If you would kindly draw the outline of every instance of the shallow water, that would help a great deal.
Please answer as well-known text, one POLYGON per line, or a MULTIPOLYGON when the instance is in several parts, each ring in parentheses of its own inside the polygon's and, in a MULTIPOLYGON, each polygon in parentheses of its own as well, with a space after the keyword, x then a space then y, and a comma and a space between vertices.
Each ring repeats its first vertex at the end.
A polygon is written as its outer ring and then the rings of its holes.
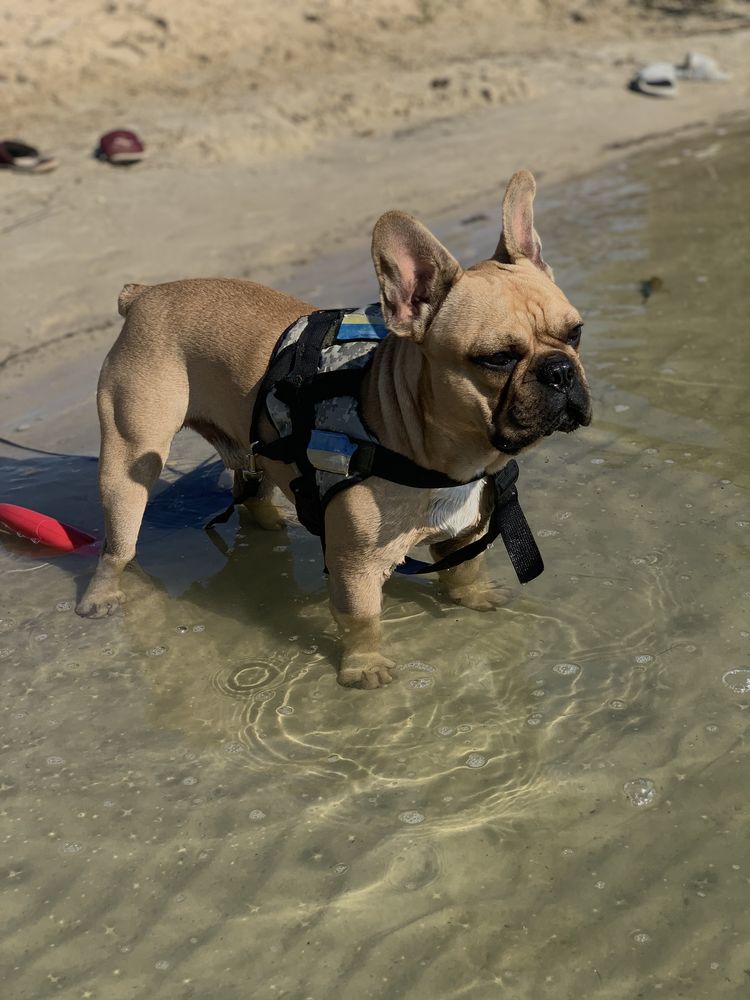
MULTIPOLYGON (((387 653, 399 663, 396 684, 375 694, 340 689, 331 665, 335 650, 317 542, 298 529, 268 535, 232 520, 216 546, 199 527, 222 503, 214 463, 195 469, 196 439, 180 436, 163 492, 149 510, 140 545, 142 573, 130 573, 128 611, 106 622, 81 621, 71 608, 93 566, 89 555, 50 559, 6 537, 0 556, 0 682, 3 690, 0 769, 3 994, 15 1000, 48 998, 408 998, 741 997, 750 989, 747 731, 750 657, 747 266, 750 243, 746 131, 712 133, 569 185, 542 202, 537 221, 561 284, 586 316, 584 355, 596 400, 595 424, 574 436, 549 439, 522 460, 521 497, 547 563, 547 572, 494 615, 443 606, 431 583, 397 580, 389 586, 385 612, 387 653), (639 283, 655 276, 653 295, 644 299, 639 283)), ((95 525, 94 463, 5 454, 0 463, 6 500, 50 509, 75 524, 95 525)), ((481 218, 437 229, 466 261, 493 249, 495 225, 481 218)), ((366 298, 370 274, 358 265, 342 276, 348 302, 366 298)), ((511 579, 502 549, 489 556, 497 580, 511 579)))

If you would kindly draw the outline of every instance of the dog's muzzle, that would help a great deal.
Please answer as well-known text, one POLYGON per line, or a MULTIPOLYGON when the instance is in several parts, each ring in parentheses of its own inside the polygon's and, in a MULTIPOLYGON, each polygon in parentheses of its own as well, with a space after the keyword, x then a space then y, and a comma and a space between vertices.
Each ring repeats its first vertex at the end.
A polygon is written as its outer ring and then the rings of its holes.
POLYGON ((536 372, 537 381, 549 392, 550 411, 555 414, 546 435, 558 430, 569 432, 580 426, 587 426, 591 420, 591 405, 588 391, 579 376, 576 366, 568 356, 560 354, 551 354, 538 365, 536 372))

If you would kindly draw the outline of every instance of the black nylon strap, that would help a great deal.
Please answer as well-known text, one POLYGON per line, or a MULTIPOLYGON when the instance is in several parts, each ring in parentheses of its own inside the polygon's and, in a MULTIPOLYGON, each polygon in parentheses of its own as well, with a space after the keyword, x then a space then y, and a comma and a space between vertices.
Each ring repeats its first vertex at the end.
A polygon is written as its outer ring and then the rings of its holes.
POLYGON ((521 508, 516 487, 514 485, 509 498, 500 508, 499 524, 501 537, 520 583, 524 584, 538 577, 544 571, 544 564, 540 552, 521 508))
POLYGON ((495 495, 487 533, 432 564, 407 557, 404 563, 397 567, 396 572, 405 575, 419 575, 447 570, 476 557, 488 548, 497 537, 501 536, 519 581, 524 584, 540 575, 544 568, 542 558, 531 531, 521 509, 515 484, 519 473, 518 464, 513 459, 492 478, 495 495))
MULTIPOLYGON (((415 488, 448 488, 468 484, 456 480, 438 471, 424 468, 406 457, 379 444, 363 442, 353 455, 350 464, 350 471, 362 478, 374 476, 402 485, 415 488)), ((468 482, 478 481, 481 477, 468 482)))
POLYGON ((204 530, 209 531, 216 525, 226 523, 234 512, 237 502, 233 499, 229 506, 223 511, 212 517, 204 526, 204 530))

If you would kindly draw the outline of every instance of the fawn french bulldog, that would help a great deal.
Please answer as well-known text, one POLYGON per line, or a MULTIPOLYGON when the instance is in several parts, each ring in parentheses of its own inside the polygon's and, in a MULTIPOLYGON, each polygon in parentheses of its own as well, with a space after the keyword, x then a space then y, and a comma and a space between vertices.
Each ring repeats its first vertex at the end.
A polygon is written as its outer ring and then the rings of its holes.
MULTIPOLYGON (((483 534, 493 506, 485 477, 499 471, 510 458, 556 431, 571 431, 591 421, 590 397, 579 355, 582 318, 554 282, 533 223, 534 178, 525 170, 511 177, 503 202, 501 236, 493 257, 464 270, 446 248, 419 222, 403 212, 386 212, 374 226, 372 252, 387 335, 377 344, 362 381, 360 404, 363 423, 385 448, 457 482, 456 487, 417 489, 373 476, 336 494, 325 509, 326 563, 329 571, 331 608, 342 634, 339 683, 369 689, 390 683, 392 663, 380 652, 380 616, 383 584, 413 546, 427 542, 439 559, 483 534)), ((185 425, 205 436, 236 475, 247 465, 255 402, 275 346, 283 332, 314 308, 302 301, 248 281, 201 278, 153 286, 125 285, 118 304, 126 323, 102 367, 97 396, 101 433, 99 484, 106 525, 106 545, 77 613, 94 618, 109 615, 125 600, 120 588, 121 572, 132 559, 149 491, 159 476, 176 432, 185 425)), ((441 587, 449 599, 482 611, 498 604, 501 596, 486 578, 482 555, 440 573, 441 587)), ((274 529, 282 523, 271 498, 274 485, 294 500, 290 485, 299 471, 283 461, 259 457, 260 490, 245 504, 261 526, 274 529)), ((269 421, 260 420, 261 441, 274 435, 269 421)))

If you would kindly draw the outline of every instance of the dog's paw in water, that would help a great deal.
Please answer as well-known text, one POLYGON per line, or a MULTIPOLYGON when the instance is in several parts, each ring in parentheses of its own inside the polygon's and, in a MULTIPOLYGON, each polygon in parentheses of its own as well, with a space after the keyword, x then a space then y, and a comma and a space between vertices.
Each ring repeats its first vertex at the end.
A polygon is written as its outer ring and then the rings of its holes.
POLYGON ((445 592, 446 598, 456 604, 478 611, 490 611, 507 605, 513 594, 513 589, 509 587, 482 583, 451 588, 445 592))
POLYGON ((271 500, 264 498, 245 500, 245 507, 251 520, 262 530, 273 531, 282 530, 286 525, 285 519, 278 508, 271 500))
POLYGON ((126 600, 125 594, 120 590, 104 594, 85 594, 74 610, 77 615, 87 618, 102 618, 112 615, 126 600))
POLYGON ((367 690, 373 690, 390 684, 393 678, 391 672, 395 665, 393 661, 375 652, 353 653, 344 657, 342 666, 338 673, 337 678, 339 684, 346 687, 355 687, 367 690))

